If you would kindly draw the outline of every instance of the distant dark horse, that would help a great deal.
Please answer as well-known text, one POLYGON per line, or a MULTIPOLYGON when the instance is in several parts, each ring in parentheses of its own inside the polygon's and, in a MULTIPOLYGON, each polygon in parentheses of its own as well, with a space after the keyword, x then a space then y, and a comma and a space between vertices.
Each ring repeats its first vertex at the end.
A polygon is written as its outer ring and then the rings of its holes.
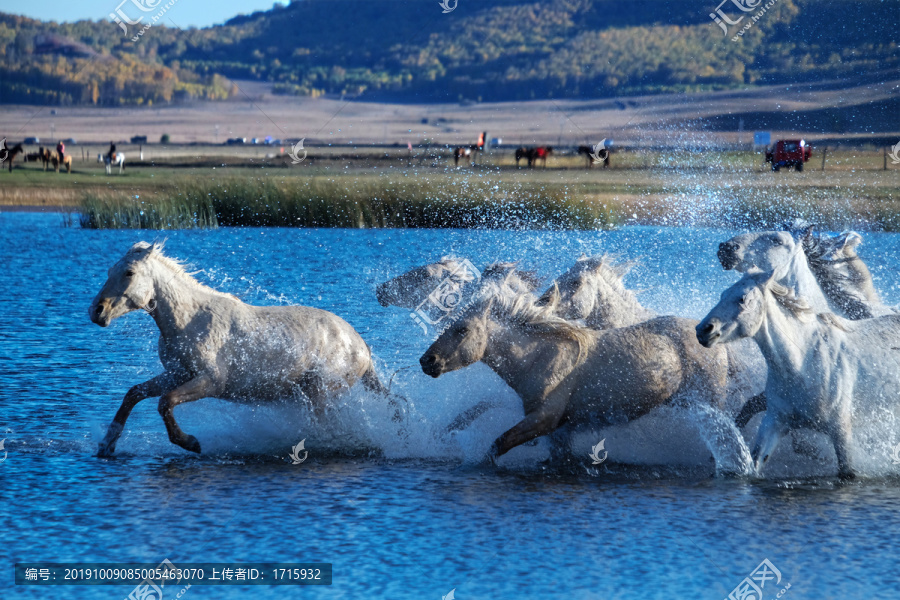
POLYGON ((602 163, 602 167, 610 167, 610 162, 609 157, 610 153, 608 149, 601 150, 596 156, 601 160, 597 161, 594 160, 594 149, 590 146, 579 146, 577 150, 577 154, 584 155, 587 161, 587 168, 592 168, 594 163, 597 162, 602 163))
POLYGON ((548 156, 553 153, 553 148, 549 146, 545 147, 537 147, 532 150, 531 166, 533 167, 538 161, 542 161, 545 168, 546 168, 546 161, 548 156))
POLYGON ((546 167, 546 158, 553 152, 553 148, 549 146, 545 147, 541 147, 531 148, 521 147, 516 150, 515 154, 516 166, 519 167, 520 160, 524 158, 527 159, 527 164, 529 168, 533 168, 538 160, 543 162, 544 167, 546 167))
POLYGON ((9 171, 12 172, 13 166, 13 161, 16 156, 20 154, 24 154, 24 150, 22 144, 17 144, 11 148, 8 148, 4 138, 2 150, 0 148, 0 157, 9 163, 9 171))
POLYGON ((527 159, 529 168, 532 166, 532 157, 528 148, 522 147, 516 148, 515 155, 516 166, 518 169, 520 161, 524 158, 527 159))

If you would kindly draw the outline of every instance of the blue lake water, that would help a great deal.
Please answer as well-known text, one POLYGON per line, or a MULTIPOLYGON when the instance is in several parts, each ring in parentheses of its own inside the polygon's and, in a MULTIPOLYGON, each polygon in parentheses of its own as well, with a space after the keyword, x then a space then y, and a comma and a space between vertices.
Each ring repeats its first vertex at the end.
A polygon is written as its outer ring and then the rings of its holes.
MULTIPOLYGON (((106 271, 135 241, 155 239, 157 232, 84 230, 63 227, 60 215, 0 213, 0 436, 8 453, 0 468, 0 598, 124 599, 134 586, 13 586, 13 562, 331 562, 334 584, 320 587, 191 587, 183 598, 441 598, 453 590, 457 599, 582 598, 724 598, 766 558, 780 571, 781 581, 766 583, 764 598, 848 598, 900 598, 900 468, 891 464, 889 448, 900 441, 900 433, 890 422, 864 431, 854 452, 864 476, 847 486, 836 483, 833 453, 814 458, 795 456, 786 441, 772 457, 765 480, 714 479, 709 455, 688 417, 674 409, 662 410, 626 427, 602 429, 610 461, 594 468, 584 451, 583 465, 560 473, 547 467, 545 443, 517 448, 493 468, 480 460, 494 438, 522 417, 519 399, 482 364, 432 380, 421 373, 416 360, 431 342, 402 309, 379 307, 373 291, 378 282, 447 254, 467 257, 480 268, 495 260, 516 260, 548 279, 566 269, 579 254, 608 252, 640 261, 626 279, 645 305, 661 313, 701 318, 737 276, 718 267, 716 244, 734 233, 724 230, 629 227, 607 232, 237 229, 168 232, 167 253, 192 263, 200 280, 253 304, 304 304, 333 311, 351 323, 373 348, 381 378, 409 400, 409 436, 398 436, 376 400, 355 389, 318 426, 300 408, 240 406, 208 399, 180 407, 176 414, 184 430, 199 438, 205 453, 192 456, 169 443, 153 398, 135 408, 113 459, 95 458, 96 446, 128 387, 159 373, 156 326, 145 313, 129 314, 104 330, 90 323, 86 309, 106 278, 106 271), (483 399, 499 405, 457 435, 442 432, 454 416, 483 399), (293 466, 287 453, 303 438, 310 458, 293 466)), ((899 235, 868 233, 860 250, 886 303, 900 304, 899 235)))

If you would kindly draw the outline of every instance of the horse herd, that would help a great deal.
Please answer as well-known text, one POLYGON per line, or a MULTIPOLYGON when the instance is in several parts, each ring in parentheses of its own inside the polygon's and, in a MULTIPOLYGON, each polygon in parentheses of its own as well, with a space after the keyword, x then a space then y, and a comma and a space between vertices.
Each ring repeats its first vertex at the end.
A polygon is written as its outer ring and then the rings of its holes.
POLYGON ((21 143, 17 144, 11 148, 8 148, 4 139, 2 150, 5 154, 10 174, 13 169, 13 161, 21 154, 23 162, 42 162, 44 171, 48 170, 47 169, 51 164, 58 174, 61 166, 65 166, 67 173, 71 173, 72 163, 72 156, 64 156, 61 158, 57 152, 40 146, 38 152, 32 153, 25 153, 24 149, 21 143))
MULTIPOLYGON (((31 153, 26 153, 22 144, 18 143, 11 148, 7 147, 5 139, 0 150, 8 164, 9 173, 12 173, 14 160, 21 155, 23 162, 42 162, 44 172, 52 165, 56 173, 60 173, 60 166, 65 167, 67 174, 72 172, 73 159, 71 155, 64 154, 61 159, 58 152, 41 146, 37 152, 31 153)), ((123 153, 115 153, 112 157, 102 154, 98 154, 98 162, 105 164, 107 174, 111 174, 113 163, 119 167, 119 174, 123 174, 125 157, 123 153)))
MULTIPOLYGON (((758 475, 783 436, 802 427, 824 432, 834 447, 841 479, 853 478, 857 473, 850 450, 854 421, 896 409, 900 382, 900 315, 880 301, 869 270, 855 251, 862 238, 854 231, 836 236, 815 235, 811 228, 741 234, 720 244, 717 255, 724 269, 744 273, 702 321, 653 314, 622 281, 630 266, 605 256, 583 257, 542 291, 539 277, 510 263, 494 263, 474 278, 453 257, 419 267, 376 286, 379 304, 414 309, 439 287, 451 286, 460 301, 447 325, 419 360, 423 372, 434 378, 482 361, 521 397, 525 417, 495 440, 487 455, 491 462, 517 446, 548 435, 554 459, 566 455, 569 437, 578 430, 630 422, 665 404, 688 408, 722 474, 758 475), (765 412, 750 451, 739 430, 758 412, 765 412)), ((98 456, 111 456, 131 410, 144 398, 160 396, 159 408, 172 443, 200 453, 199 441, 179 428, 172 413, 177 405, 207 397, 250 403, 278 400, 299 392, 319 416, 334 398, 359 382, 391 406, 396 421, 403 421, 403 403, 379 382, 368 345, 345 320, 328 311, 302 306, 255 307, 198 283, 179 263, 163 254, 162 244, 138 242, 110 269, 108 279, 88 309, 92 321, 104 327, 120 315, 139 309, 150 313, 160 330, 159 353, 165 372, 129 389, 99 448, 98 456)), ((492 405, 481 402, 456 419, 451 428, 465 428, 492 405)))

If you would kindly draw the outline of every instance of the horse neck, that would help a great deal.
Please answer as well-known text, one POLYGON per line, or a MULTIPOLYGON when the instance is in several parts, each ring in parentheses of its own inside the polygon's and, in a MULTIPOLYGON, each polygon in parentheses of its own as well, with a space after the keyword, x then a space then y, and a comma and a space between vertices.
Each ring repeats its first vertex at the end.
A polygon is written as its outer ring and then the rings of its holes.
POLYGON ((874 281, 870 271, 864 261, 857 256, 853 256, 846 259, 851 281, 852 281, 868 302, 881 304, 881 300, 874 286, 874 281))
POLYGON ((594 286, 596 293, 594 307, 587 319, 588 321, 601 323, 606 328, 614 328, 625 327, 646 321, 654 316, 652 312, 643 307, 632 292, 620 285, 616 286, 605 281, 597 281, 594 286))
POLYGON ((186 275, 173 271, 165 265, 159 262, 154 262, 153 274, 154 282, 154 288, 153 299, 156 303, 156 307, 151 311, 153 318, 164 337, 171 337, 184 330, 197 314, 202 311, 208 306, 211 295, 205 288, 196 282, 190 280, 186 275))
POLYGON ((811 269, 804 253, 798 245, 786 267, 786 274, 778 279, 779 283, 785 285, 802 297, 818 312, 823 311, 830 311, 830 304, 811 269))
POLYGON ((766 361, 770 373, 778 378, 791 380, 808 376, 805 372, 805 357, 814 345, 814 337, 817 331, 818 325, 815 319, 810 322, 803 322, 791 313, 789 309, 782 306, 770 292, 766 292, 764 297, 765 307, 764 321, 754 337, 766 361))
POLYGON ((540 394, 550 379, 560 380, 565 375, 559 373, 559 361, 553 359, 572 354, 571 364, 574 368, 575 358, 578 352, 574 342, 548 340, 546 335, 535 332, 525 331, 523 327, 492 321, 488 333, 488 340, 482 360, 513 389, 522 396, 527 396, 531 393, 540 394), (552 355, 551 344, 556 344, 559 351, 552 355))

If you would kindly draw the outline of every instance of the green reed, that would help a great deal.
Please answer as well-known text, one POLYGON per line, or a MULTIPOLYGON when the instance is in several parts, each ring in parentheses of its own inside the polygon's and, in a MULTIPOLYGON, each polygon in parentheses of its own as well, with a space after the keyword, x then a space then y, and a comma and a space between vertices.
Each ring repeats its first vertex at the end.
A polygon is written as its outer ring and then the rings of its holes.
POLYGON ((81 205, 81 226, 88 228, 137 228, 160 229, 231 226, 278 226, 356 228, 525 228, 592 229, 614 225, 611 208, 605 203, 591 201, 580 194, 570 193, 566 186, 530 182, 504 183, 499 178, 473 181, 454 179, 313 177, 284 179, 256 178, 238 178, 185 183, 163 187, 149 200, 84 196, 81 205))

